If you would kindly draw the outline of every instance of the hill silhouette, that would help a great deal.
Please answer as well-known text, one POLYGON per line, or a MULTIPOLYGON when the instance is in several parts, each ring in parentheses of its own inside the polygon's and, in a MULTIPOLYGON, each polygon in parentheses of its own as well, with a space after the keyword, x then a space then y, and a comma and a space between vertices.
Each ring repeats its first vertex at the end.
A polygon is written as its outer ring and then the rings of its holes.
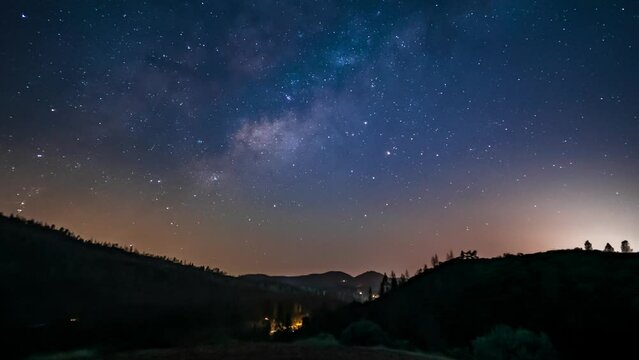
MULTIPOLYGON (((634 327, 639 319, 639 254, 575 250, 566 250, 490 259, 452 259, 415 276, 374 301, 343 306, 342 295, 352 301, 353 292, 379 283, 380 273, 368 272, 354 277, 342 272, 286 277, 261 275, 229 276, 220 270, 186 264, 181 260, 136 253, 135 249, 82 240, 68 230, 15 217, 0 216, 0 285, 4 291, 0 301, 0 334, 5 355, 20 355, 85 347, 112 350, 167 347, 171 348, 223 342, 229 338, 249 340, 291 340, 328 331, 345 345, 385 345, 443 353, 454 359, 470 359, 477 355, 476 347, 490 355, 496 343, 507 344, 522 340, 527 348, 555 348, 560 359, 625 358, 633 351, 634 327)), ((328 352, 335 354, 345 351, 336 348, 328 352)), ((269 351, 277 353, 279 348, 275 345, 269 351)))
POLYGON ((295 276, 271 276, 263 274, 250 274, 241 276, 240 278, 253 281, 264 282, 274 282, 298 287, 317 294, 331 296, 346 302, 357 301, 362 302, 368 300, 368 290, 371 289, 376 293, 383 275, 377 272, 371 271, 366 272, 354 277, 346 273, 338 271, 331 271, 326 273, 295 276))
POLYGON ((15 217, 0 216, 0 286, 4 289, 0 307, 0 338, 12 340, 4 347, 17 354, 68 349, 83 346, 109 346, 120 348, 153 347, 184 345, 228 337, 258 339, 267 337, 272 328, 288 326, 293 321, 300 322, 304 316, 318 308, 333 308, 339 303, 331 297, 321 297, 289 285, 256 283, 228 276, 219 270, 187 264, 179 260, 141 254, 110 244, 100 244, 80 239, 69 231, 15 217))
POLYGON ((322 330, 330 330, 337 335, 351 323, 363 319, 377 323, 393 338, 406 340, 424 350, 447 352, 462 358, 472 353, 471 342, 500 325, 546 333, 562 359, 613 358, 618 355, 634 352, 635 327, 639 318, 639 254, 633 253, 628 254, 578 250, 565 250, 519 256, 506 256, 501 258, 469 260, 456 259, 451 260, 412 278, 408 282, 377 300, 363 304, 353 304, 339 310, 324 320, 322 330))

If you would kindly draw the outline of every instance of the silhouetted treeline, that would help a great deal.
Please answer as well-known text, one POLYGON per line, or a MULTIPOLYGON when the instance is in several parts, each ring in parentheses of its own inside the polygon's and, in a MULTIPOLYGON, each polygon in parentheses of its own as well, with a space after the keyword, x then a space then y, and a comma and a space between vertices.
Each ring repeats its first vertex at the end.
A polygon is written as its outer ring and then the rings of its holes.
MULTIPOLYGON (((380 285, 378 295, 380 297, 386 294, 404 284, 410 279, 412 278, 407 269, 398 278, 393 270, 391 273, 390 277, 385 273, 383 274, 380 285)), ((479 258, 476 250, 463 251, 463 249, 457 259, 468 260, 474 260, 479 258)), ((437 254, 434 254, 431 258, 431 264, 433 269, 443 263, 439 259, 437 254)), ((424 264, 422 268, 417 269, 415 276, 422 274, 428 270, 427 264, 424 264)), ((451 249, 446 255, 446 261, 456 259, 451 249)), ((375 297, 371 296, 368 300, 372 300, 375 297)))
MULTIPOLYGON (((7 219, 16 223, 21 223, 27 225, 34 225, 46 230, 54 231, 60 233, 68 238, 84 243, 111 249, 117 249, 121 251, 128 252, 143 256, 161 260, 177 264, 195 268, 205 271, 209 271, 218 274, 226 275, 226 272, 223 271, 216 267, 202 266, 196 266, 191 262, 187 262, 181 259, 153 254, 145 252, 141 252, 132 245, 126 246, 115 243, 103 242, 99 242, 92 239, 85 240, 65 227, 61 227, 57 228, 55 224, 49 224, 31 219, 27 219, 13 214, 10 214, 7 219)), ((3 213, 0 212, 0 217, 5 217, 3 213)))
POLYGON ((0 216, 0 286, 2 293, 0 300, 0 339, 10 342, 3 347, 3 354, 23 354, 83 347, 95 347, 106 349, 175 346, 217 341, 225 337, 260 339, 268 337, 273 327, 287 328, 301 322, 306 314, 316 310, 334 308, 339 303, 331 298, 317 296, 285 284, 255 283, 224 275, 221 271, 184 263, 178 260, 137 253, 134 249, 80 239, 69 230, 16 217, 0 216))
POLYGON ((625 358, 634 352, 634 329, 639 319, 639 282, 635 279, 639 271, 639 254, 598 251, 564 250, 536 254, 515 256, 509 254, 493 259, 452 259, 421 272, 403 285, 374 301, 349 305, 313 324, 315 332, 328 331, 338 337, 351 324, 364 319, 379 325, 390 338, 405 340, 424 350, 443 352, 456 359, 484 358, 491 350, 506 353, 526 349, 537 355, 521 358, 544 359, 556 350, 561 359, 625 358), (506 348, 517 345, 518 350, 506 348), (490 346, 504 346, 501 350, 490 346))

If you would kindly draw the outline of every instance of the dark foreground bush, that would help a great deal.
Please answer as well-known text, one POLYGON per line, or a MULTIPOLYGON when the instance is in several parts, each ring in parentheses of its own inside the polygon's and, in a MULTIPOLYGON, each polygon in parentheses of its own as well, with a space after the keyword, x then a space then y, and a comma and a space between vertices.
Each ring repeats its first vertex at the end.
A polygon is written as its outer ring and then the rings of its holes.
POLYGON ((526 329, 513 329, 507 326, 502 325, 495 328, 489 334, 479 337, 473 341, 473 346, 474 356, 476 360, 547 360, 556 359, 555 351, 547 335, 543 333, 538 335, 526 329))
POLYGON ((384 332, 380 326, 373 322, 365 320, 361 320, 352 323, 346 328, 342 332, 340 336, 340 342, 346 345, 365 346, 370 346, 385 345, 389 344, 389 336, 384 332))

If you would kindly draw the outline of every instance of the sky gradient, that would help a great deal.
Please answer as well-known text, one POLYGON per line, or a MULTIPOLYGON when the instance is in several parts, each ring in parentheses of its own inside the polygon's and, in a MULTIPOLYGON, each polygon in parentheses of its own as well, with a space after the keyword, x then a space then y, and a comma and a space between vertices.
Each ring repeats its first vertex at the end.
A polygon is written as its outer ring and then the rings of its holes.
POLYGON ((234 274, 247 273, 296 274, 334 270, 356 273, 371 269, 413 272, 435 253, 475 249, 483 256, 581 246, 587 238, 600 250, 607 241, 617 248, 624 238, 639 247, 639 8, 636 1, 324 1, 107 2, 103 1, 3 1, 0 22, 0 210, 64 226, 86 238, 135 246, 141 250, 217 267, 234 274))

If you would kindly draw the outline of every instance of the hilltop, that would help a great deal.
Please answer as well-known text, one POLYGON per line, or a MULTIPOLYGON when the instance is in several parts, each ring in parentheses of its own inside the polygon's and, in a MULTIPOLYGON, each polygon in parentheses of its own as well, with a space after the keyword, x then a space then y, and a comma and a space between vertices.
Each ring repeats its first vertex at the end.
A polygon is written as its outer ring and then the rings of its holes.
POLYGON ((377 300, 363 304, 353 304, 339 310, 326 320, 323 326, 337 335, 352 322, 363 319, 377 323, 393 338, 406 340, 424 350, 454 353, 463 358, 472 352, 471 341, 486 334, 500 324, 547 334, 561 358, 572 359, 591 358, 597 354, 608 358, 613 354, 633 351, 635 325, 639 319, 639 253, 615 253, 579 250, 565 250, 518 256, 507 256, 493 259, 451 260, 412 278, 408 282, 377 300))

